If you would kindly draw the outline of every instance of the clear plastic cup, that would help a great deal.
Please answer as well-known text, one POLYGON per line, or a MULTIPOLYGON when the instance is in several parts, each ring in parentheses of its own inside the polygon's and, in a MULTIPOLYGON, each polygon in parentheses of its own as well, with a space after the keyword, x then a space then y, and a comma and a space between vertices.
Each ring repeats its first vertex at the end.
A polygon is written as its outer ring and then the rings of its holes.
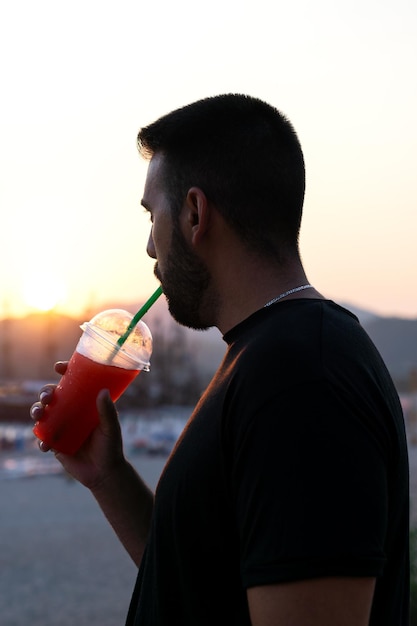
POLYGON ((101 312, 81 326, 83 333, 69 362, 67 370, 56 387, 52 402, 46 406, 42 417, 34 426, 33 431, 35 435, 52 449, 69 454, 74 454, 81 446, 99 423, 99 418, 96 403, 98 392, 105 388, 109 390, 112 400, 116 401, 141 371, 149 371, 152 348, 152 335, 144 321, 139 321, 121 347, 116 342, 125 333, 134 315, 120 309, 112 309, 101 312))

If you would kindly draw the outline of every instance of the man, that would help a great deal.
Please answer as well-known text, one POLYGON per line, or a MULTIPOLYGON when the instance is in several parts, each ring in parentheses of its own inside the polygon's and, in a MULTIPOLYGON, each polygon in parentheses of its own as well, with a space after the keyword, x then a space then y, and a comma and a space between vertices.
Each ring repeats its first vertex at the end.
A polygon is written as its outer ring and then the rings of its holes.
MULTIPOLYGON (((408 625, 408 460, 403 418, 397 393, 379 354, 353 314, 319 294, 309 283, 300 258, 298 242, 304 194, 304 163, 300 145, 291 123, 274 108, 257 99, 239 94, 205 99, 168 114, 139 132, 139 150, 150 160, 142 204, 149 213, 152 224, 147 253, 156 260, 155 273, 163 288, 172 316, 180 323, 199 330, 217 325, 227 345, 225 357, 193 413, 162 474, 154 497, 124 457, 116 410, 104 389, 97 399, 102 422, 85 445, 74 457, 56 454, 67 471, 89 488, 139 569, 127 620, 127 625, 327 626, 408 625)), ((45 387, 32 413, 37 420, 53 394, 53 386, 45 387)), ((61 374, 66 364, 56 365, 61 374)))

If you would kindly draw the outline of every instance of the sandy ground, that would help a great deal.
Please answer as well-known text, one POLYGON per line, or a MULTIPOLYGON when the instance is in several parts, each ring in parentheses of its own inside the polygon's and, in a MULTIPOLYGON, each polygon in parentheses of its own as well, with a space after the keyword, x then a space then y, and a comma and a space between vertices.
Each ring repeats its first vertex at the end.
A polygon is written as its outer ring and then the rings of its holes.
MULTIPOLYGON (((1 505, 0 516, 0 626, 75 626, 118 626, 124 623, 136 574, 135 567, 106 522, 89 492, 80 485, 62 475, 51 475, 0 481, 1 505)), ((165 461, 162 457, 142 457, 138 455, 133 461, 150 486, 155 486, 165 461)))
MULTIPOLYGON (((74 626, 123 626, 136 574, 135 567, 119 543, 87 490, 60 474, 8 480, 0 480, 1 506, 0 515, 0 626, 74 626)), ((131 459, 150 486, 155 486, 165 461, 162 457, 137 456, 131 459)), ((410 463, 412 518, 417 524, 417 445, 410 448, 410 463)))

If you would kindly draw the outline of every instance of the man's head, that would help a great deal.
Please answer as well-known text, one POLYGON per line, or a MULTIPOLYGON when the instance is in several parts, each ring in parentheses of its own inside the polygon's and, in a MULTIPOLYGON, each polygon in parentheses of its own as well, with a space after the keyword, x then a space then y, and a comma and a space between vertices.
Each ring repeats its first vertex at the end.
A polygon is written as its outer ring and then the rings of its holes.
POLYGON ((156 154, 163 155, 165 189, 171 205, 172 219, 177 220, 188 190, 194 186, 201 188, 229 225, 251 250, 278 263, 283 263, 290 256, 298 255, 298 238, 301 219, 305 184, 304 162, 301 148, 292 125, 279 111, 258 99, 243 95, 228 94, 204 99, 169 113, 139 132, 138 144, 141 154, 150 159, 156 154))

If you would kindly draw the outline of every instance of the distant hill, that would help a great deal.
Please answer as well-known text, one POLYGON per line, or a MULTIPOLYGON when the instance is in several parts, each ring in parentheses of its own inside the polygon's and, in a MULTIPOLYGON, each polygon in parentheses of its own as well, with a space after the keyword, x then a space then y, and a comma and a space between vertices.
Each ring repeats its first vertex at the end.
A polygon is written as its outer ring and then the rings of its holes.
POLYGON ((417 319, 411 319, 384 317, 377 317, 364 324, 367 331, 382 355, 394 379, 406 382, 413 370, 417 370, 417 319))
MULTIPOLYGON (((75 319, 50 313, 31 315, 22 319, 0 320, 0 378, 9 377, 24 379, 54 379, 53 363, 57 360, 69 358, 81 333, 79 325, 87 319, 75 319)), ((223 356, 226 347, 218 330, 196 331, 179 326, 169 315, 165 298, 161 297, 144 317, 144 321, 148 323, 154 337, 154 358, 167 345, 180 344, 190 355, 203 381, 208 381, 223 356), (167 343, 168 337, 172 343, 167 343)), ((405 385, 412 369, 417 369, 417 319, 382 317, 371 312, 343 304, 347 308, 356 314, 381 353, 395 381, 401 386, 405 385)), ((143 303, 120 303, 110 302, 99 309, 122 308, 134 313, 143 303)), ((90 312, 87 317, 92 317, 99 310, 90 312)))
POLYGON ((52 313, 44 314, 40 313, 30 315, 21 319, 9 319, 0 321, 0 378, 31 379, 49 379, 53 380, 56 376, 53 369, 53 365, 56 360, 67 359, 71 355, 81 333, 79 326, 81 322, 72 318, 52 313))
POLYGON ((417 369, 417 318, 407 318, 379 316, 373 312, 357 308, 346 304, 342 304, 348 309, 356 315, 379 350, 391 374, 399 386, 407 387, 408 381, 412 371, 417 369))

